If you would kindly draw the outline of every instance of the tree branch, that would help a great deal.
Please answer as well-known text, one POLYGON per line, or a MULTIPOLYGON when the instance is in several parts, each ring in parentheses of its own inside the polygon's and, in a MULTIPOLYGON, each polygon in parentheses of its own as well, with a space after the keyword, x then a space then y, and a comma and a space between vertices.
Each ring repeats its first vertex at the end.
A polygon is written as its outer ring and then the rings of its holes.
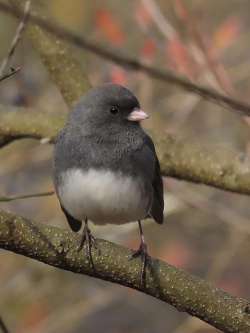
MULTIPOLYGON (((249 159, 236 151, 220 147, 221 148, 201 146, 197 143, 189 142, 176 138, 164 133, 164 137, 155 130, 151 130, 150 133, 155 141, 160 162, 163 176, 169 176, 180 179, 208 185, 225 190, 250 195, 250 166, 249 159)), ((14 139, 28 137, 26 138, 45 139, 53 143, 57 133, 65 123, 66 115, 61 113, 53 114, 44 112, 4 106, 0 106, 0 136, 14 139), (10 113, 9 109, 13 110, 10 113)))
POLYGON ((125 248, 104 240, 97 239, 99 251, 94 248, 92 249, 93 255, 94 271, 89 263, 84 251, 78 252, 80 236, 72 232, 55 227, 34 223, 23 218, 0 210, 0 247, 5 249, 62 269, 99 278, 136 289, 170 304, 174 306, 180 311, 184 311, 205 321, 224 332, 237 332, 246 333, 250 331, 249 301, 232 296, 204 281, 170 265, 153 258, 146 275, 146 289, 140 287, 140 259, 132 261, 128 259, 132 251, 125 248))
MULTIPOLYGON (((79 66, 70 67, 74 62, 68 61, 71 56, 69 52, 65 50, 65 44, 61 44, 61 40, 69 42, 102 58, 113 62, 128 69, 136 71, 140 71, 156 79, 173 84, 189 92, 197 94, 206 99, 222 106, 238 112, 245 116, 250 116, 250 105, 222 94, 212 89, 192 83, 191 81, 183 77, 178 76, 175 74, 162 68, 156 68, 141 62, 138 60, 122 54, 100 46, 60 26, 34 14, 30 14, 30 21, 37 25, 31 29, 31 38, 34 33, 32 40, 35 46, 40 52, 45 64, 58 84, 61 80, 65 86, 64 93, 69 102, 76 101, 75 96, 69 96, 73 91, 70 86, 71 77, 74 83, 85 82, 81 77, 79 81, 80 74, 77 70, 79 66), (45 37, 46 35, 42 29, 56 36, 53 44, 51 39, 47 44, 45 37), (53 65, 49 65, 53 57, 56 50, 56 62, 54 58, 53 65), (57 50, 57 44, 63 46, 62 50, 57 50), (78 81, 73 78, 78 76, 78 81), (53 55, 49 54, 50 49, 53 55), (59 61, 57 56, 61 56, 59 61), (66 74, 67 80, 64 79, 66 74)), ((3 3, 0 3, 0 10, 19 19, 23 12, 17 8, 14 9, 3 3)), ((79 92, 79 96, 83 94, 84 89, 76 86, 76 92, 79 92)), ((15 2, 22 3, 20 0, 15 0, 15 2)))
POLYGON ((0 202, 9 202, 24 199, 32 198, 45 197, 53 195, 56 192, 52 191, 48 191, 50 192, 44 192, 28 194, 21 195, 9 196, 0 196, 0 202))
POLYGON ((48 139, 52 141, 54 140, 57 133, 62 127, 65 123, 66 115, 65 113, 60 113, 54 114, 45 112, 41 112, 37 110, 31 108, 17 107, 5 105, 0 105, 0 137, 7 137, 10 141, 12 137, 14 140, 20 138, 48 139))

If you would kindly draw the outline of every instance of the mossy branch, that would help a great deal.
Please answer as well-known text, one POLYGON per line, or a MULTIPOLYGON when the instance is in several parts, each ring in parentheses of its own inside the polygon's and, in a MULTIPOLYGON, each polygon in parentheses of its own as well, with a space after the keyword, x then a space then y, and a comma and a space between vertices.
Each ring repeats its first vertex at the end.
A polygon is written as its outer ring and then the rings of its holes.
POLYGON ((140 287, 140 273, 141 263, 140 259, 129 260, 132 251, 125 248, 104 240, 97 239, 98 250, 92 248, 92 257, 95 269, 90 265, 84 250, 79 251, 80 236, 72 232, 43 224, 34 223, 24 218, 0 210, 0 248, 35 259, 49 265, 77 273, 84 274, 123 285, 139 290, 174 306, 180 311, 184 311, 205 321, 224 332, 237 332, 246 333, 250 331, 249 301, 232 296, 204 281, 157 259, 152 259, 147 271, 145 288, 140 287))
POLYGON ((48 139, 48 141, 54 141, 57 132, 61 129, 65 122, 67 115, 64 113, 53 113, 43 112, 36 110, 32 108, 17 107, 4 105, 0 105, 0 137, 7 137, 10 143, 12 137, 13 140, 21 138, 48 139))
MULTIPOLYGON (((249 159, 236 151, 224 148, 206 147, 193 142, 189 142, 179 139, 167 134, 161 137, 158 131, 152 129, 150 133, 152 135, 157 147, 157 151, 160 161, 163 176, 170 176, 180 179, 208 185, 225 190, 250 195, 250 166, 249 159)), ((57 133, 64 124, 66 119, 66 115, 62 113, 53 114, 44 112, 10 107, 12 111, 10 113, 7 106, 0 106, 0 137, 6 137, 10 141, 18 138, 29 137, 39 139, 45 139, 48 141, 53 142, 57 133)))

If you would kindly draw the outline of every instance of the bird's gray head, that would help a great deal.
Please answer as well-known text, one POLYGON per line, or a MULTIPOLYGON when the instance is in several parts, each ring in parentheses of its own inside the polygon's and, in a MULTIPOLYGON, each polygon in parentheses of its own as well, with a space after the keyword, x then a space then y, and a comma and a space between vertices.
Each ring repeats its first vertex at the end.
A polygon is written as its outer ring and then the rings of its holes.
POLYGON ((114 84, 105 84, 105 85, 92 89, 85 95, 82 98, 71 114, 69 122, 78 126, 84 126, 85 130, 90 129, 94 130, 102 129, 104 126, 107 130, 118 129, 122 126, 138 126, 140 121, 148 117, 146 113, 141 110, 139 102, 135 96, 126 88, 120 85, 114 84))

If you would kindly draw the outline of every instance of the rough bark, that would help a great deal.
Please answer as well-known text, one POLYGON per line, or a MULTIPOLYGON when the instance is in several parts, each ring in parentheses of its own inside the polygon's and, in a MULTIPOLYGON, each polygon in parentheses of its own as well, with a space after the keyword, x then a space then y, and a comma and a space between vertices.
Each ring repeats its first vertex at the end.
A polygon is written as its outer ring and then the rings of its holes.
POLYGON ((84 250, 79 252, 80 237, 72 232, 54 227, 31 222, 24 218, 0 210, 0 247, 5 249, 62 269, 91 276, 113 282, 139 290, 174 306, 180 311, 184 311, 205 321, 224 332, 238 332, 245 333, 250 332, 250 310, 249 301, 232 296, 201 279, 156 259, 152 258, 146 274, 146 288, 140 286, 140 273, 141 263, 140 259, 129 260, 132 251, 107 241, 97 239, 98 250, 92 248, 92 256, 94 267, 90 264, 84 250))

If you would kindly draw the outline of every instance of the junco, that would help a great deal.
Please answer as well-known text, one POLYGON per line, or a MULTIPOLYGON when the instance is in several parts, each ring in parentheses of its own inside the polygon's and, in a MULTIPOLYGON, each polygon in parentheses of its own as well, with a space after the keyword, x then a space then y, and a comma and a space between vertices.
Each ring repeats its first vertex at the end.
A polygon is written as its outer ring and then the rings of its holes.
POLYGON ((163 186, 159 163, 152 140, 140 126, 140 122, 148 117, 146 113, 141 110, 139 102, 132 92, 122 86, 115 84, 106 84, 91 90, 84 95, 71 113, 66 125, 59 134, 56 141, 54 155, 54 182, 57 195, 64 213, 72 230, 76 232, 80 230, 83 221, 85 222, 81 246, 86 242, 89 258, 91 258, 91 247, 95 242, 88 226, 88 220, 100 225, 107 224, 122 224, 138 220, 141 242, 139 249, 134 253, 132 257, 140 256, 142 260, 141 281, 145 278, 145 271, 148 255, 141 224, 141 220, 151 216, 159 224, 163 224, 163 211, 164 207, 163 194, 163 186))

